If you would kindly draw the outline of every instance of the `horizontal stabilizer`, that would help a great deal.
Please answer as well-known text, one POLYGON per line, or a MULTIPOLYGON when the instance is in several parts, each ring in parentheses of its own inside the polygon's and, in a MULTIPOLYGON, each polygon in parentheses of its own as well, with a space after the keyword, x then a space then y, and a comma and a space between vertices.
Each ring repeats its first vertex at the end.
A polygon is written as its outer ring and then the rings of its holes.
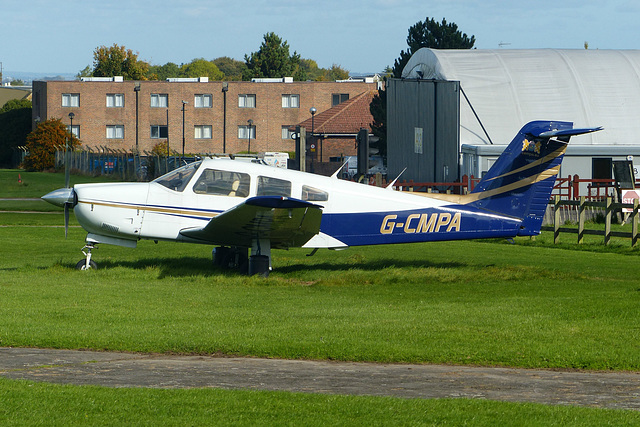
POLYGON ((595 128, 586 128, 570 129, 558 130, 546 131, 534 136, 542 138, 561 137, 572 136, 584 134, 599 131, 603 129, 603 127, 597 127, 595 128))

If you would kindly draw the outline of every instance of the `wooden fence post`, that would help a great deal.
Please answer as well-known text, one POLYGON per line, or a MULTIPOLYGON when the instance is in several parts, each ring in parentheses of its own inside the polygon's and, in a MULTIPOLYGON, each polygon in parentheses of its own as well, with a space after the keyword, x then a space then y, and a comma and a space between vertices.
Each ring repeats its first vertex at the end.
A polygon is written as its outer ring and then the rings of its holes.
POLYGON ((609 246, 611 238, 611 229, 612 211, 613 213, 612 204, 612 197, 607 197, 606 200, 605 223, 605 231, 604 244, 609 246))
POLYGON ((554 199, 554 244, 558 244, 559 242, 559 238, 560 232, 559 230, 560 226, 560 196, 555 194, 554 199))
POLYGON ((578 217, 578 244, 582 244, 584 239, 585 216, 585 196, 580 196, 579 212, 578 217))

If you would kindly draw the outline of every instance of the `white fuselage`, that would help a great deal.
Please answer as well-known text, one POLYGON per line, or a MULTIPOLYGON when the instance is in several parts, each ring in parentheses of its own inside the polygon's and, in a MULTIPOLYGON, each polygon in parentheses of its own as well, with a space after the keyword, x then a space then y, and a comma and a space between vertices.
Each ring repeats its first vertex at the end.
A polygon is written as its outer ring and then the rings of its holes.
MULTIPOLYGON (((428 208, 437 208, 452 204, 443 201, 337 179, 295 171, 227 159, 205 159, 189 178, 188 184, 178 191, 156 181, 148 183, 84 184, 74 186, 79 201, 74 209, 78 221, 91 234, 135 241, 141 239, 181 241, 180 230, 193 227, 202 227, 212 218, 253 197, 261 195, 259 186, 266 178, 290 183, 290 193, 287 197, 310 201, 323 207, 323 218, 336 214, 355 214, 397 211, 409 211, 428 208), (200 187, 196 188, 202 175, 211 171, 227 171, 248 176, 249 182, 245 192, 232 195, 216 193, 210 194, 200 187)), ((305 247, 343 247, 348 245, 324 233, 322 232, 307 243, 305 247)))

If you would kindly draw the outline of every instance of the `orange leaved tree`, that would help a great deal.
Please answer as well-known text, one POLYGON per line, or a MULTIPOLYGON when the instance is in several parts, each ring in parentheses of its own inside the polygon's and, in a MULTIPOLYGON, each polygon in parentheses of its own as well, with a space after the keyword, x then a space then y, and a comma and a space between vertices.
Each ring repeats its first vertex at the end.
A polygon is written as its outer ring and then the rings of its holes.
POLYGON ((56 150, 64 148, 69 141, 72 149, 80 145, 80 141, 73 135, 68 130, 67 126, 59 119, 51 118, 39 123, 36 129, 27 135, 26 142, 26 146, 28 154, 24 160, 23 167, 28 170, 33 171, 41 171, 55 167, 55 154, 56 150))

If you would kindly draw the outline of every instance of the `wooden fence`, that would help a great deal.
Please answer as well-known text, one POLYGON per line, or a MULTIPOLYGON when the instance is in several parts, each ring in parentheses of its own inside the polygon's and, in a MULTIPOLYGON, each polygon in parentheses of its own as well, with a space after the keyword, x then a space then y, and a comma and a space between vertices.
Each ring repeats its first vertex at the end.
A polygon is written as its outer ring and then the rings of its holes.
POLYGON ((614 203, 612 198, 608 197, 603 201, 595 201, 587 200, 586 196, 582 196, 577 200, 561 200, 561 196, 555 195, 551 203, 554 209, 554 217, 553 226, 543 226, 542 230, 554 232, 554 244, 559 243, 559 239, 560 233, 570 233, 577 234, 577 243, 582 245, 585 235, 599 235, 604 236, 604 244, 609 245, 612 237, 619 237, 631 239, 631 244, 634 248, 638 242, 638 212, 639 208, 638 199, 635 199, 633 204, 625 203, 614 203), (586 210, 591 207, 603 209, 605 220, 605 230, 599 230, 585 229, 585 224, 586 210), (632 232, 620 232, 612 231, 612 217, 615 212, 628 210, 628 217, 626 220, 631 222, 632 232), (570 206, 577 207, 578 211, 578 228, 562 227, 562 222, 560 218, 561 209, 565 206, 570 206))

